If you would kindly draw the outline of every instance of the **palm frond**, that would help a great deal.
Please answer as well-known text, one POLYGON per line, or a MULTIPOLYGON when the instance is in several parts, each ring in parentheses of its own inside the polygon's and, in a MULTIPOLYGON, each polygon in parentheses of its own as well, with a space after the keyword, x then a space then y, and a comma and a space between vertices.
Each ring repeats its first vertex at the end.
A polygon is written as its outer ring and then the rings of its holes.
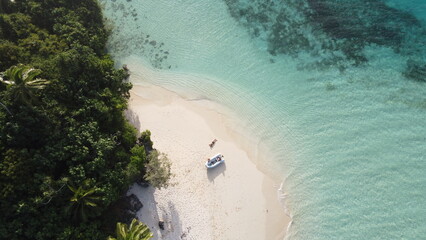
POLYGON ((5 80, 2 78, 0 78, 2 82, 10 86, 10 92, 12 97, 17 100, 29 106, 32 106, 32 103, 39 103, 36 97, 31 90, 38 89, 43 89, 46 85, 50 83, 48 80, 41 79, 36 77, 41 74, 41 70, 37 69, 31 68, 22 64, 19 64, 8 69, 2 74, 9 80, 5 80))
POLYGON ((77 189, 73 186, 69 185, 67 185, 70 190, 75 193, 76 191, 77 193, 77 189))
POLYGON ((43 79, 34 79, 36 80, 28 81, 27 84, 28 86, 35 89, 42 89, 47 85, 51 82, 50 81, 43 79))
POLYGON ((116 230, 116 232, 118 240, 125 240, 127 237, 127 231, 128 233, 127 225, 122 223, 117 223, 116 230))
POLYGON ((0 78, 0 82, 2 82, 7 85, 14 85, 14 82, 13 81, 5 80, 2 78, 0 78))
POLYGON ((81 184, 77 189, 72 183, 68 184, 68 188, 73 192, 73 196, 70 199, 70 203, 72 207, 74 220, 79 220, 83 222, 87 221, 90 216, 94 213, 99 205, 97 202, 101 197, 96 195, 96 188, 90 186, 90 181, 86 180, 81 183, 81 184))
POLYGON ((118 222, 116 226, 116 232, 117 238, 114 238, 110 237, 109 240, 147 240, 151 239, 153 235, 149 228, 143 223, 137 220, 138 219, 133 219, 130 225, 128 227, 126 224, 118 222))
POLYGON ((90 188, 92 189, 82 191, 82 197, 85 197, 94 193, 96 190, 95 188, 90 188))
POLYGON ((86 200, 84 204, 92 207, 96 207, 99 206, 95 203, 88 200, 86 200))
POLYGON ((27 70, 28 68, 21 64, 19 64, 17 65, 12 67, 5 71, 5 76, 9 79, 14 81, 16 83, 14 84, 19 84, 23 82, 23 72, 27 70))
POLYGON ((32 68, 26 68, 24 73, 23 74, 23 79, 28 80, 26 81, 31 81, 37 76, 41 74, 41 70, 32 68))

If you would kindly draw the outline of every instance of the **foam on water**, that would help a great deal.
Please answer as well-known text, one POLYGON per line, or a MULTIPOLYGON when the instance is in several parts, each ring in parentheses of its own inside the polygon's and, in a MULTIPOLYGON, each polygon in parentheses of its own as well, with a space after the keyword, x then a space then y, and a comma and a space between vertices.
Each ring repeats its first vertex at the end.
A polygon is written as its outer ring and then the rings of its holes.
POLYGON ((397 0, 362 0, 344 1, 322 0, 248 1, 228 0, 224 1, 202 0, 169 1, 165 0, 121 0, 103 1, 106 17, 115 26, 109 45, 110 52, 118 62, 135 66, 147 62, 163 76, 152 83, 221 103, 237 113, 243 120, 240 127, 255 135, 259 140, 257 152, 269 151, 268 156, 261 165, 269 167, 278 165, 285 182, 286 203, 291 211, 293 220, 287 239, 419 239, 426 234, 426 173, 426 79, 426 34, 425 27, 426 11, 422 0, 401 1, 397 0), (363 19, 358 21, 352 14, 363 19))

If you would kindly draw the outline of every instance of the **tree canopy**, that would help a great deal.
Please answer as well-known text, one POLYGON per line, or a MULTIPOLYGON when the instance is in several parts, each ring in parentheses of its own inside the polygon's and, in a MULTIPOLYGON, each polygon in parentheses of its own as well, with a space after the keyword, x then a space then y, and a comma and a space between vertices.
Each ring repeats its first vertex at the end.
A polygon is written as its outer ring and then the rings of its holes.
POLYGON ((131 84, 126 81, 127 73, 122 69, 115 69, 113 61, 105 49, 108 33, 104 26, 99 3, 95 0, 74 1, 68 0, 44 0, 10 1, 1 0, 0 5, 0 189, 0 239, 105 239, 112 230, 104 228, 102 216, 106 210, 129 186, 127 170, 137 138, 136 131, 125 119, 123 112, 126 108, 131 84))
MULTIPOLYGON (((145 131, 138 139, 137 130, 126 121, 123 112, 127 107, 131 84, 127 82, 128 74, 126 70, 114 68, 114 62, 105 50, 108 32, 104 26, 98 0, 36 0, 18 1, 0 0, 0 213, 0 239, 18 240, 33 239, 104 239, 114 231, 109 227, 111 220, 110 209, 134 181, 147 181, 155 187, 167 187, 171 176, 170 163, 166 156, 153 149, 149 131, 145 131)), ((139 228, 141 224, 131 223, 131 227, 139 228)), ((121 219, 111 219, 116 222, 121 219)), ((123 230, 126 225, 120 225, 123 230)))

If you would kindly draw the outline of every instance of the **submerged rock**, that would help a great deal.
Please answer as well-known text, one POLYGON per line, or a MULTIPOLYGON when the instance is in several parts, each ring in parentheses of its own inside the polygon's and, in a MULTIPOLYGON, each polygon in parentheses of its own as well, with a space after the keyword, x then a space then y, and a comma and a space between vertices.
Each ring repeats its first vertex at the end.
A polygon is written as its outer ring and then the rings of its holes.
POLYGON ((143 206, 143 205, 137 197, 136 195, 132 194, 129 196, 127 196, 128 205, 129 207, 129 211, 135 213, 140 210, 143 206))
POLYGON ((158 224, 160 229, 163 230, 164 230, 164 221, 159 221, 159 223, 158 224))
POLYGON ((120 197, 116 202, 112 204, 104 214, 102 218, 106 220, 102 223, 106 229, 115 229, 116 223, 119 222, 130 224, 133 219, 137 218, 136 213, 144 206, 137 197, 136 195, 132 194, 132 195, 120 197))
POLYGON ((150 186, 148 182, 144 180, 140 179, 135 182, 140 186, 144 188, 146 188, 150 186))
POLYGON ((259 38, 265 42, 268 51, 273 57, 282 54, 290 56, 296 59, 300 56, 311 56, 311 60, 302 57, 298 69, 321 69, 333 67, 337 67, 340 71, 350 66, 361 66, 369 62, 364 52, 366 46, 380 46, 389 47, 399 54, 407 56, 424 54, 423 46, 426 33, 424 25, 413 15, 403 10, 391 7, 381 0, 285 0, 278 1, 270 0, 254 0, 250 1, 238 0, 226 0, 229 12, 240 24, 247 28, 248 32, 255 38, 259 38))
POLYGON ((407 63, 407 68, 405 72, 404 73, 405 77, 418 81, 422 82, 426 82, 426 64, 413 61, 414 60, 408 60, 407 63))

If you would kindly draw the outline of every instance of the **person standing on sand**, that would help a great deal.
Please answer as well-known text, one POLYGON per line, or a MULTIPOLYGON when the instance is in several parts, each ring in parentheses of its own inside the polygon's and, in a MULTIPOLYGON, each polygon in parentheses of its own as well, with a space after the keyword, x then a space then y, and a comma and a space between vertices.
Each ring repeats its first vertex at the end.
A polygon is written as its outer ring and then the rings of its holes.
POLYGON ((215 144, 217 140, 218 139, 215 139, 209 144, 210 148, 214 148, 213 147, 215 144))

